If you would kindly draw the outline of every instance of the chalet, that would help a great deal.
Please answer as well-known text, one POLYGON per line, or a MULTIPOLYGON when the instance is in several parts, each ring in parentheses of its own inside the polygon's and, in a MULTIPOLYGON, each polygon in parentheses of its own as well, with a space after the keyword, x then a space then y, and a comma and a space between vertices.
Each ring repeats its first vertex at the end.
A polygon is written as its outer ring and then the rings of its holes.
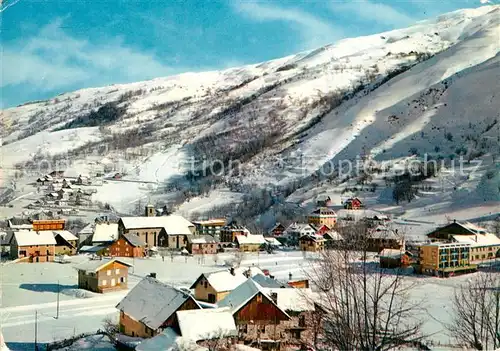
POLYGON ((50 231, 42 231, 38 232, 34 231, 26 231, 24 230, 15 232, 11 240, 10 253, 12 259, 26 259, 22 261, 35 262, 49 262, 54 260, 56 241, 52 232, 50 231))
POLYGON ((241 273, 237 272, 233 269, 201 274, 195 282, 191 285, 190 289, 194 289, 195 293, 194 295, 197 300, 204 301, 211 303, 215 303, 221 300, 226 296, 234 289, 241 284, 246 281, 247 278, 241 273))
POLYGON ((207 220, 195 221, 191 222, 195 225, 196 230, 196 234, 201 235, 209 235, 213 236, 220 235, 220 231, 221 229, 225 224, 226 220, 222 218, 217 218, 219 219, 211 219, 207 220))
POLYGON ((326 225, 330 227, 336 226, 337 218, 337 214, 332 210, 326 207, 319 207, 308 215, 307 218, 309 224, 317 226, 326 225))
POLYGON ((316 206, 319 207, 330 207, 332 202, 330 196, 326 195, 320 195, 316 200, 316 206))
POLYGON ((316 231, 315 235, 323 235, 328 232, 332 230, 332 228, 327 225, 323 225, 317 226, 312 225, 312 226, 316 231))
POLYGON ((120 312, 120 332, 126 335, 134 337, 150 338, 157 335, 166 328, 175 326, 177 323, 176 311, 185 310, 202 309, 196 301, 191 295, 159 281, 151 276, 142 279, 126 296, 116 307, 120 312))
POLYGON ((113 242, 119 238, 118 229, 118 223, 96 223, 94 231, 92 238, 92 244, 95 245, 104 244, 113 242))
POLYGON ((281 336, 279 326, 281 322, 290 320, 290 316, 283 310, 279 307, 272 297, 267 294, 264 288, 250 278, 236 288, 217 304, 220 307, 229 307, 236 323, 240 336, 239 341, 243 340, 246 343, 255 343, 260 342, 263 349, 270 348, 279 348, 281 336))
POLYGON ((57 230, 55 231, 63 230, 65 229, 65 225, 66 221, 63 219, 55 219, 53 220, 35 220, 32 222, 32 226, 34 231, 51 230, 57 230))
POLYGON ((186 248, 190 254, 216 254, 218 249, 218 245, 216 240, 211 235, 193 236, 187 236, 187 246, 186 248))
POLYGON ((195 226, 183 217, 178 215, 161 216, 159 217, 155 216, 155 210, 149 206, 146 207, 147 216, 143 217, 121 217, 118 223, 118 229, 120 234, 131 233, 138 235, 145 242, 148 248, 157 246, 180 249, 186 247, 187 243, 187 236, 195 234, 195 226))
POLYGON ((123 234, 114 242, 109 246, 109 252, 110 256, 117 257, 145 257, 145 249, 146 243, 140 239, 137 235, 133 234, 123 234))
POLYGON ((284 225, 280 223, 276 223, 276 225, 270 230, 269 235, 273 237, 281 237, 284 233, 285 229, 286 229, 284 225))
POLYGON ((317 232, 316 231, 310 224, 304 223, 293 223, 286 229, 284 233, 284 237, 286 238, 288 244, 294 245, 298 245, 298 239, 304 235, 313 235, 317 232))
POLYGON ((360 209, 364 207, 363 204, 359 198, 355 197, 354 198, 350 198, 345 201, 344 204, 344 208, 350 210, 356 210, 360 209))
POLYGON ((104 259, 102 260, 92 260, 75 267, 78 271, 78 287, 87 290, 99 293, 103 293, 118 290, 127 289, 128 275, 128 268, 132 266, 124 261, 117 259, 104 259))
POLYGON ((233 221, 221 228, 220 233, 220 242, 227 243, 234 243, 237 235, 244 235, 249 233, 248 229, 234 221, 233 221))
POLYGON ((56 241, 55 250, 55 255, 59 254, 72 255, 76 254, 77 248, 77 244, 78 238, 70 232, 66 230, 59 231, 53 231, 53 234, 56 241))
POLYGON ((365 238, 364 237, 363 247, 361 248, 369 252, 380 252, 385 249, 400 249, 404 247, 404 240, 397 232, 397 230, 393 230, 385 226, 380 225, 375 228, 370 229, 365 238))
POLYGON ((319 298, 308 288, 301 289, 289 288, 272 288, 270 289, 265 289, 266 293, 272 298, 280 309, 284 311, 290 316, 289 320, 282 321, 278 326, 281 336, 281 348, 286 350, 291 349, 298 349, 304 345, 315 345, 319 341, 323 315, 324 310, 316 302, 319 298))
POLYGON ((469 244, 471 247, 471 262, 475 263, 500 257, 500 238, 493 234, 488 232, 485 228, 480 227, 468 222, 461 222, 455 221, 447 225, 439 228, 426 235, 432 242, 443 242, 469 244))
POLYGON ((391 268, 408 267, 412 262, 413 255, 411 252, 398 249, 384 249, 379 253, 380 265, 381 268, 391 268))
POLYGON ((237 248, 242 252, 258 252, 262 246, 266 244, 266 242, 263 235, 247 233, 243 235, 237 235, 236 240, 237 248))
POLYGON ((299 242, 300 250, 303 251, 316 252, 320 252, 324 250, 325 248, 325 242, 326 240, 322 237, 324 236, 313 234, 315 235, 305 235, 299 238, 299 242))
POLYGON ((268 247, 274 248, 278 248, 282 246, 282 243, 274 237, 264 237, 265 240, 268 247))

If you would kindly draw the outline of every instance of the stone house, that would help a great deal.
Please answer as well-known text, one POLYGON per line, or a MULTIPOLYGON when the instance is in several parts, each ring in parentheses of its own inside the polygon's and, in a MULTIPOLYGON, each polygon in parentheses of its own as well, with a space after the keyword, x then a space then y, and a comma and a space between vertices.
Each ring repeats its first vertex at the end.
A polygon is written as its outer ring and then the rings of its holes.
POLYGON ((78 287, 80 288, 99 293, 103 293, 118 290, 127 289, 128 277, 128 268, 132 266, 126 262, 118 259, 102 259, 100 260, 92 260, 75 267, 78 271, 78 287))
POLYGON ((326 240, 320 235, 305 235, 299 238, 299 242, 300 250, 303 251, 316 252, 320 252, 324 250, 325 248, 325 244, 326 240))

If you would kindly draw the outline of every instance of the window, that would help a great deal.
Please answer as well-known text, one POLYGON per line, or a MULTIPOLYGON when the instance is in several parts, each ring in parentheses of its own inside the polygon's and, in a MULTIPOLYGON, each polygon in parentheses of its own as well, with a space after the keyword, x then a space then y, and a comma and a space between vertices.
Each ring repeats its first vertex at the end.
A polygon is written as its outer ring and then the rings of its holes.
POLYGON ((257 300, 256 298, 257 302, 258 303, 262 303, 262 295, 260 294, 258 295, 257 296, 257 300))
POLYGON ((109 276, 111 275, 111 270, 107 270, 107 274, 106 272, 107 276, 109 276))
POLYGON ((299 318, 299 327, 304 327, 306 326, 305 321, 305 317, 304 315, 300 315, 299 318))
POLYGON ((245 323, 244 325, 240 325, 239 327, 239 331, 243 333, 247 333, 248 331, 248 327, 245 323))
POLYGON ((206 289, 208 285, 206 280, 205 282, 204 280, 203 284, 206 289))
POLYGON ((257 326, 258 328, 258 332, 263 333, 265 333, 266 332, 265 327, 267 326, 263 325, 259 325, 257 326))
POLYGON ((125 277, 120 277, 120 283, 124 283, 125 281, 125 277))
POLYGON ((101 284, 102 286, 106 286, 107 285, 107 281, 106 280, 102 280, 101 284))
POLYGON ((115 272, 115 274, 120 274, 120 269, 116 269, 115 272))

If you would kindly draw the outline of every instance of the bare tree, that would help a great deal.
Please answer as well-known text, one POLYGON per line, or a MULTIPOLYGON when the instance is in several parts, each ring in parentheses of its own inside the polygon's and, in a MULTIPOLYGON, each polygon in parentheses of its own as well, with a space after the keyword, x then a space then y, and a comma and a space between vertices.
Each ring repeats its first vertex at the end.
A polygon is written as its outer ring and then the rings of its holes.
POLYGON ((368 248, 373 245, 368 242, 369 228, 363 223, 339 229, 344 238, 350 238, 339 245, 337 250, 328 250, 322 253, 322 259, 311 269, 310 282, 321 290, 319 301, 323 310, 323 341, 326 347, 343 350, 388 350, 407 345, 419 344, 423 338, 421 331, 422 322, 417 316, 419 302, 410 300, 409 294, 414 284, 403 278, 402 271, 398 269, 388 270, 380 268, 379 264, 368 260, 368 248))
POLYGON ((500 346, 500 278, 498 272, 482 272, 456 290, 453 300, 453 322, 447 328, 455 339, 469 348, 477 350, 484 350, 495 349, 500 346))
POLYGON ((103 327, 105 332, 112 337, 113 337, 120 332, 119 328, 119 324, 110 317, 107 317, 103 319, 103 327))

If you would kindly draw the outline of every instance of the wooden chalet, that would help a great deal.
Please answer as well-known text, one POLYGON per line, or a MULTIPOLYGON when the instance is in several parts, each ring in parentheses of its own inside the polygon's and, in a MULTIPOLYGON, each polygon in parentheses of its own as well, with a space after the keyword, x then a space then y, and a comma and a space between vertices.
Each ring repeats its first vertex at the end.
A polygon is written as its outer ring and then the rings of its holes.
POLYGON ((201 274, 195 282, 191 285, 190 289, 194 289, 195 293, 194 295, 197 300, 213 303, 220 301, 239 285, 246 281, 245 275, 237 271, 233 267, 229 270, 225 270, 216 272, 201 274))
POLYGON ((76 267, 78 271, 78 287, 87 290, 99 293, 103 293, 118 290, 127 289, 128 277, 128 268, 132 266, 132 265, 122 260, 116 259, 102 259, 98 260, 91 260, 76 267))
POLYGON ((78 238, 70 232, 66 230, 61 230, 59 231, 53 231, 53 234, 56 241, 55 250, 55 255, 72 255, 76 254, 78 238))
POLYGON ((290 320, 290 316, 283 310, 279 307, 272 297, 268 295, 262 287, 251 278, 249 278, 230 293, 221 301, 218 304, 219 307, 226 307, 230 308, 239 332, 239 341, 243 340, 246 343, 254 344, 261 343, 262 347, 268 349, 272 348, 279 349, 281 340, 281 335, 279 325, 282 321, 286 321, 290 320), (262 345, 263 340, 266 345, 262 345))
POLYGON ((344 207, 345 209, 354 210, 360 209, 364 207, 363 204, 359 198, 355 197, 354 198, 350 198, 345 201, 344 203, 344 207))
POLYGON ((145 251, 146 243, 142 240, 136 235, 127 233, 128 234, 123 234, 114 242, 109 246, 109 255, 116 257, 145 257, 145 251))
POLYGON ((285 229, 286 229, 284 225, 280 223, 276 223, 276 225, 269 231, 270 236, 275 237, 281 237, 284 233, 285 229))
POLYGON ((120 332, 126 335, 134 337, 150 338, 157 335, 167 328, 176 326, 178 324, 176 312, 186 310, 202 309, 201 307, 191 295, 159 281, 149 276, 142 279, 126 296, 116 307, 120 312, 120 320, 119 324, 120 332))
POLYGON ((324 250, 325 248, 325 244, 326 240, 320 235, 315 235, 305 235, 299 238, 299 242, 300 250, 303 251, 316 252, 320 252, 324 250))

